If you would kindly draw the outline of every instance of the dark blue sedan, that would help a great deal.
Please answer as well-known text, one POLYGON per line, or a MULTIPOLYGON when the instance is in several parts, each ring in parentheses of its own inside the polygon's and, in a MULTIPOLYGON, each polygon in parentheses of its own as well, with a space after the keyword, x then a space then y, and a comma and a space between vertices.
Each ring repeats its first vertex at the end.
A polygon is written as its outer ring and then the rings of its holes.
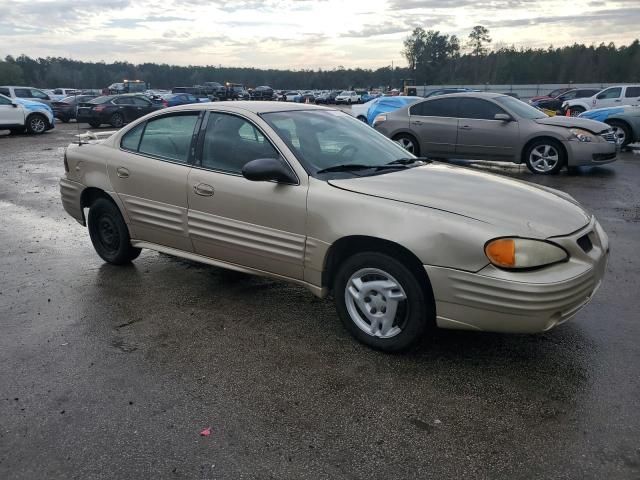
POLYGON ((175 106, 195 103, 208 102, 208 99, 200 99, 192 94, 186 93, 178 93, 176 94, 167 94, 162 96, 162 104, 166 107, 171 107, 175 106))

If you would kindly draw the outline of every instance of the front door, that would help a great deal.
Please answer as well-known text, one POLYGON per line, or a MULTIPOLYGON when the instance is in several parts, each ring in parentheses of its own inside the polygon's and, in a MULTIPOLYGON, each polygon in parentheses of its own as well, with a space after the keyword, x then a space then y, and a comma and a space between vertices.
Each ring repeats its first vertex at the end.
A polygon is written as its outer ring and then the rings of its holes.
POLYGON ((186 251, 194 251, 187 230, 187 182, 193 156, 194 133, 198 122, 199 112, 185 112, 160 116, 139 125, 124 135, 121 142, 122 154, 118 155, 116 160, 108 160, 108 174, 114 188, 124 205, 128 219, 132 238, 186 251))
POLYGON ((22 107, 14 105, 10 99, 4 97, 0 97, 0 126, 17 126, 24 125, 25 118, 24 117, 24 112, 22 107))
POLYGON ((622 87, 611 87, 613 88, 608 88, 599 93, 592 102, 592 109, 617 106, 621 105, 622 101, 622 87))
POLYGON ((280 154, 264 135, 249 119, 229 113, 210 112, 200 147, 200 161, 190 172, 188 182, 188 196, 189 200, 188 223, 189 231, 196 253, 226 262, 302 280, 304 259, 307 183, 305 178, 295 185, 249 181, 242 176, 242 168, 249 161, 260 158, 279 158, 280 154))
POLYGON ((421 148, 420 153, 425 156, 434 155, 443 155, 448 156, 454 152, 458 133, 458 121, 456 117, 456 106, 459 98, 442 98, 422 101, 413 105, 409 108, 409 128, 417 137, 421 148))
POLYGON ((519 127, 516 121, 495 120, 494 115, 508 113, 494 103, 483 99, 463 97, 459 99, 458 108, 458 130, 457 143, 455 151, 457 157, 471 159, 479 159, 505 161, 513 161, 519 153, 518 149, 519 141, 519 127))

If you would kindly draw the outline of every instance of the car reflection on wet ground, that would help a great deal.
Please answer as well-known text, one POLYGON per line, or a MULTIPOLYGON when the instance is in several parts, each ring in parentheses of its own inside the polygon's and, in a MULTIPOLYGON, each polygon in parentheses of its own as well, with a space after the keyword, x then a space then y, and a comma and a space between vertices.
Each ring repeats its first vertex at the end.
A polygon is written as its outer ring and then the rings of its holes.
POLYGON ((522 166, 481 162, 453 162, 565 190, 596 215, 610 236, 612 254, 604 284, 590 304, 567 324, 542 335, 508 335, 440 331, 406 355, 384 355, 355 343, 340 325, 331 302, 315 298, 303 288, 268 279, 241 275, 147 251, 130 267, 120 268, 104 264, 93 251, 86 230, 66 215, 60 204, 57 180, 63 172, 62 148, 74 138, 75 124, 67 124, 39 137, 0 135, 0 237, 5 251, 0 260, 0 478, 276 478, 281 479, 368 478, 637 478, 640 474, 639 354, 640 270, 640 150, 622 153, 617 163, 548 177, 534 176, 522 166), (210 436, 198 435, 211 426, 210 436))

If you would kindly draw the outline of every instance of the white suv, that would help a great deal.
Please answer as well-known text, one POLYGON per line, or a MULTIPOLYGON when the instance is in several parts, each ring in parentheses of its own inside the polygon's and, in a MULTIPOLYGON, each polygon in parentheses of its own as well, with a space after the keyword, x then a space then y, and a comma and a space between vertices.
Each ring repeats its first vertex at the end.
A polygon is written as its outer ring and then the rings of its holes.
POLYGON ((47 105, 34 101, 19 99, 12 99, 4 95, 0 94, 0 130, 9 130, 13 133, 20 133, 26 131, 33 134, 41 134, 50 129, 54 128, 54 117, 52 109, 47 105))
POLYGON ((351 104, 360 102, 360 96, 354 91, 342 91, 335 99, 335 103, 338 104, 342 103, 351 104))
POLYGON ((563 103, 562 108, 563 112, 570 111, 572 116, 576 116, 588 110, 597 108, 614 107, 625 105, 640 105, 640 85, 627 85, 625 86, 615 86, 604 89, 592 97, 569 100, 563 103))

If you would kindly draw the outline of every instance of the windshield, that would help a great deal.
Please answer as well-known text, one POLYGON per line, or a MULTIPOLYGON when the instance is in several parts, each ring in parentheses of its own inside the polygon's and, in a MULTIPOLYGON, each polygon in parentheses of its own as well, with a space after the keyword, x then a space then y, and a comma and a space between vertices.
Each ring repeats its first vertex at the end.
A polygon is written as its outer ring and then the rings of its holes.
POLYGON ((413 157, 406 150, 362 122, 345 113, 337 111, 302 111, 277 112, 262 114, 262 118, 275 130, 309 173, 313 176, 354 176, 372 175, 380 172, 376 168, 404 158, 413 157), (316 174, 319 171, 339 165, 349 165, 370 166, 371 169, 354 172, 336 172, 316 174))
POLYGON ((533 119, 539 119, 549 117, 545 113, 529 105, 522 101, 509 96, 507 96, 494 98, 496 102, 505 107, 513 113, 522 118, 533 119))

